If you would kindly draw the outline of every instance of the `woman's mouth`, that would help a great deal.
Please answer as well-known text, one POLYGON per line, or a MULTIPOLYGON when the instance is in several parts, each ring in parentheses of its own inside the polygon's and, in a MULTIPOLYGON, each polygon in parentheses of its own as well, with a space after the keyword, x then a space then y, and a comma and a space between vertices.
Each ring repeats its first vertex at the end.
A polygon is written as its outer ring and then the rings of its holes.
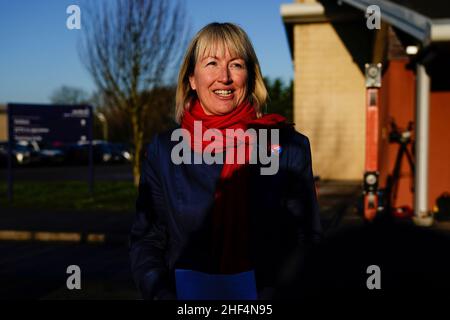
POLYGON ((233 90, 214 90, 213 92, 220 97, 229 97, 233 94, 233 90))

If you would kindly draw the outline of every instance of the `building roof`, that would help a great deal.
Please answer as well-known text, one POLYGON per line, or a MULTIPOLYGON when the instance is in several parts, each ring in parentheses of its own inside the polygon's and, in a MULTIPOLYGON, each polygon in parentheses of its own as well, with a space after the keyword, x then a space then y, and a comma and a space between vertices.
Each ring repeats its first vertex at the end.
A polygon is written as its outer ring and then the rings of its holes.
POLYGON ((425 46, 435 43, 442 42, 450 42, 450 2, 439 0, 347 0, 339 0, 344 3, 365 12, 368 6, 375 5, 379 6, 381 14, 381 19, 386 22, 418 40, 425 46))
POLYGON ((296 3, 282 4, 280 8, 280 13, 285 24, 290 44, 292 40, 292 24, 331 21, 348 20, 363 17, 366 11, 368 6, 375 5, 380 6, 381 19, 389 24, 421 42, 424 47, 434 43, 446 42, 450 43, 450 1, 436 0, 325 0, 321 0, 315 3, 296 3))
POLYGON ((450 19, 450 2, 441 0, 392 0, 388 1, 397 5, 402 6, 408 9, 416 12, 433 20, 438 19, 450 19))

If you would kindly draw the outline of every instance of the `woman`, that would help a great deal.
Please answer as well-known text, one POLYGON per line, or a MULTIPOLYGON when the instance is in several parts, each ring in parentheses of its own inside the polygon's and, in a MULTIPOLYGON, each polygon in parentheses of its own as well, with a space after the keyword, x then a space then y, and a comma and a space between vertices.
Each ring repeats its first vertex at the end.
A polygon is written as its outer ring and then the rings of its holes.
POLYGON ((176 101, 176 119, 180 127, 156 136, 149 146, 143 163, 136 215, 130 238, 130 251, 133 276, 144 298, 149 299, 176 299, 174 270, 179 269, 197 270, 210 274, 234 274, 254 270, 256 286, 260 298, 270 298, 274 288, 281 282, 293 255, 303 252, 306 245, 319 241, 321 229, 311 164, 309 140, 299 133, 279 115, 264 115, 262 111, 267 95, 256 54, 246 33, 238 26, 228 23, 211 23, 198 32, 189 45, 179 74, 176 101), (274 161, 273 170, 266 170, 268 162, 258 161, 265 157, 274 161), (205 161, 208 156, 220 161, 205 161), (231 131, 235 135, 229 139, 231 131))

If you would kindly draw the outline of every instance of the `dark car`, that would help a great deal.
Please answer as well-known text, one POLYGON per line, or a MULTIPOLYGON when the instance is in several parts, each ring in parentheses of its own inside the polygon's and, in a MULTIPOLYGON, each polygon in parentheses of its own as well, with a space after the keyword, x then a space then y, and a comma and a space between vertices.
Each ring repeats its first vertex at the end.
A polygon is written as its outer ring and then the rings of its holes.
MULTIPOLYGON (((125 146, 117 145, 106 141, 100 140, 94 140, 92 144, 93 150, 93 160, 95 164, 106 164, 123 163, 131 160, 131 154, 126 150, 125 146)), ((84 165, 88 164, 89 160, 89 142, 80 142, 78 143, 65 146, 66 163, 74 165, 84 165)))
MULTIPOLYGON (((12 151, 13 161, 14 164, 23 165, 33 165, 39 163, 41 158, 39 152, 35 151, 31 146, 18 143, 14 143, 12 151)), ((8 147, 8 142, 0 142, 0 154, 1 152, 0 161, 1 163, 6 165, 7 161, 8 147)))
POLYGON ((19 141, 17 144, 28 148, 39 155, 39 165, 58 165, 63 163, 65 155, 63 150, 49 143, 39 143, 35 141, 19 141))
POLYGON ((110 143, 110 146, 113 151, 114 149, 114 153, 120 155, 119 162, 131 162, 132 158, 132 152, 130 148, 131 147, 127 147, 126 144, 120 143, 110 143))
POLYGON ((65 159, 65 151, 61 148, 59 144, 53 143, 48 143, 46 144, 39 144, 41 158, 41 162, 44 164, 53 165, 60 165, 64 163, 65 159))

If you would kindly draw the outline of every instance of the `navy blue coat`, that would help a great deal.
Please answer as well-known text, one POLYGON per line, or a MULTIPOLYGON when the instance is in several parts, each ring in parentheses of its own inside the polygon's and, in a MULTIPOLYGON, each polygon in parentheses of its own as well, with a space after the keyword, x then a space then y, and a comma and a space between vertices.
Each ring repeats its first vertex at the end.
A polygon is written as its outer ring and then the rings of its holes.
MULTIPOLYGON (((207 222, 210 215, 216 186, 223 164, 189 164, 175 165, 171 160, 171 151, 178 141, 171 141, 172 130, 156 135, 148 147, 142 165, 139 193, 136 205, 136 214, 130 237, 130 254, 133 277, 144 299, 165 299, 175 298, 174 270, 178 268, 191 269, 208 272, 208 253, 207 222)), ((250 194, 249 198, 251 219, 251 257, 255 270, 257 288, 259 292, 275 286, 291 256, 300 251, 308 244, 318 242, 322 233, 311 163, 310 145, 307 137, 291 129, 281 129, 280 140, 282 150, 279 156, 279 171, 274 175, 260 175, 260 165, 251 165, 250 194)))

